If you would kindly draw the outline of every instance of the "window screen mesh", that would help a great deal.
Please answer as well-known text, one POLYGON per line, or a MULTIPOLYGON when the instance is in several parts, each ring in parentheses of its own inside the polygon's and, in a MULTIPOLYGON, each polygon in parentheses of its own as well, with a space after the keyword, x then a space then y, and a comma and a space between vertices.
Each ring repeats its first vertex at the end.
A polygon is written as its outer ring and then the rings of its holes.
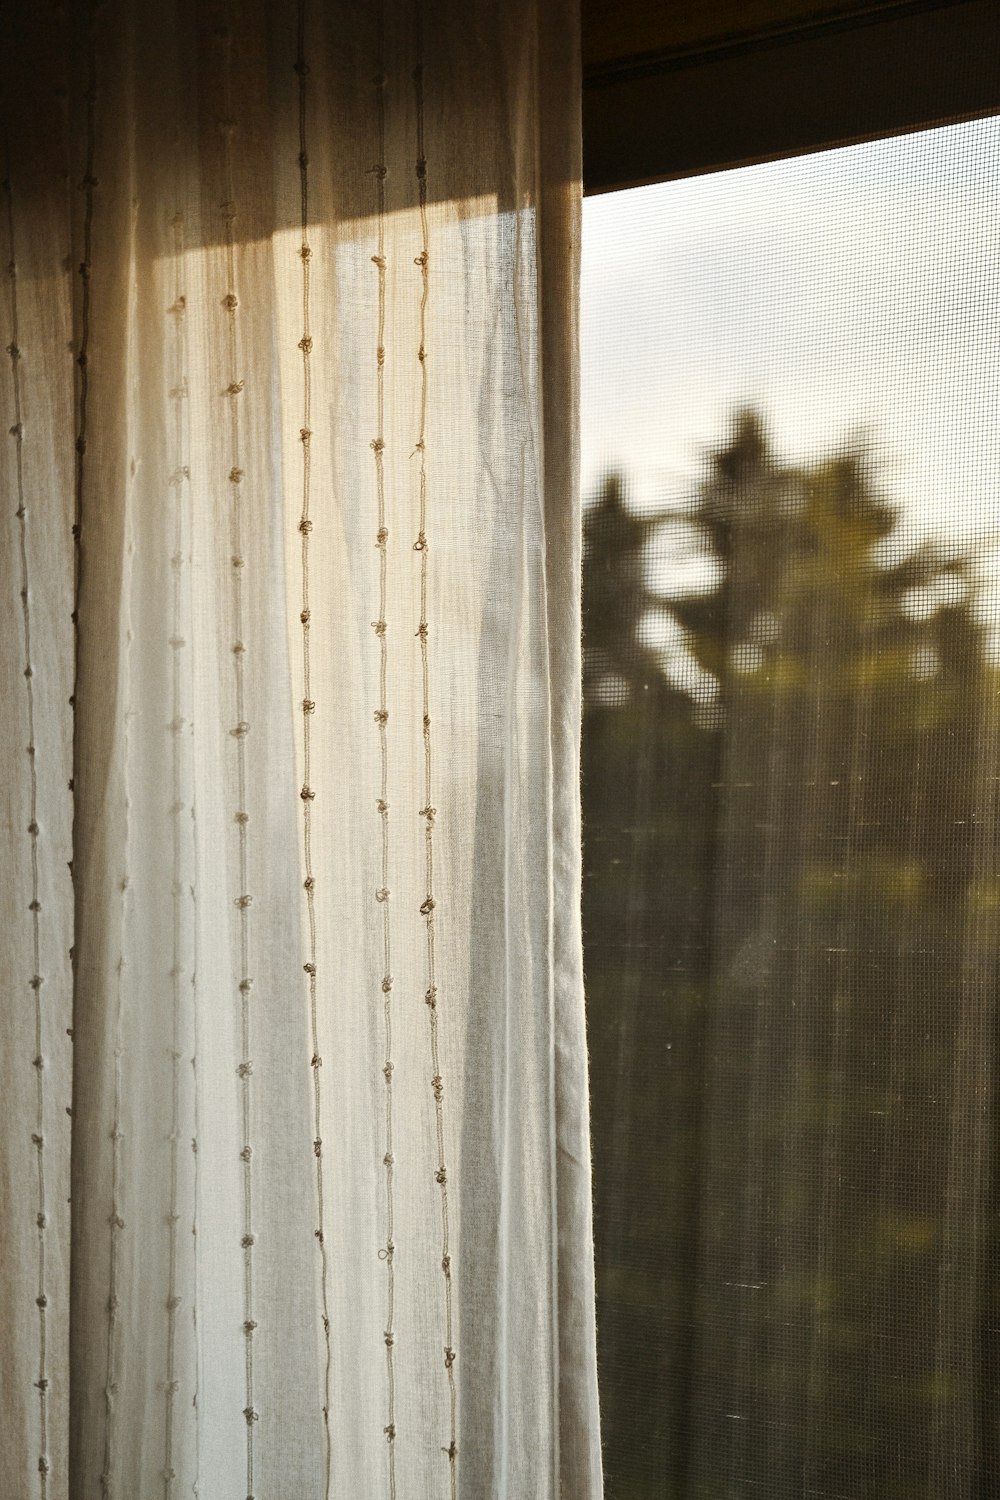
POLYGON ((997 421, 998 122, 982 121, 587 201, 584 231, 585 728, 585 931, 594 1118, 600 1362, 610 1500, 992 1500, 1000 1495, 1000 1232, 997 1219, 1000 896, 1000 451, 997 421))

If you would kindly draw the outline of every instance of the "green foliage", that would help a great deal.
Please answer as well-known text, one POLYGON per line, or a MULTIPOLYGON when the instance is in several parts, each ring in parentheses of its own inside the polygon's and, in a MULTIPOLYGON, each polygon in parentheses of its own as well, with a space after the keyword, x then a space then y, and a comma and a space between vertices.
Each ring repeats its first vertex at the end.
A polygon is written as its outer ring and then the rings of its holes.
POLYGON ((999 1494, 992 1327, 996 1320, 992 1089, 1000 870, 997 859, 997 675, 986 654, 973 558, 935 542, 907 545, 899 511, 878 488, 872 456, 859 446, 795 467, 776 458, 759 413, 741 411, 685 510, 633 516, 620 477, 609 476, 585 520, 584 908, 595 1142, 600 1351, 611 1500, 832 1496, 987 1497, 999 1494), (681 546, 702 560, 703 587, 679 589, 666 562, 681 546))

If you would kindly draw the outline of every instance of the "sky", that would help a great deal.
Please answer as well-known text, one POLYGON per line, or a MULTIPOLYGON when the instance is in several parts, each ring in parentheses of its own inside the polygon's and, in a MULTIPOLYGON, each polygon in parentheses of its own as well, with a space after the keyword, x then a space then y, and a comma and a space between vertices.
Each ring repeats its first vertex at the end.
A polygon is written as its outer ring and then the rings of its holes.
POLYGON ((582 288, 582 466, 585 498, 609 466, 624 471, 635 508, 661 508, 690 495, 708 451, 719 445, 733 409, 749 402, 764 410, 778 454, 787 460, 812 459, 862 435, 875 455, 882 486, 902 507, 907 536, 936 534, 978 543, 985 573, 1000 579, 1000 316, 1000 120, 993 118, 587 199, 584 208, 582 288))

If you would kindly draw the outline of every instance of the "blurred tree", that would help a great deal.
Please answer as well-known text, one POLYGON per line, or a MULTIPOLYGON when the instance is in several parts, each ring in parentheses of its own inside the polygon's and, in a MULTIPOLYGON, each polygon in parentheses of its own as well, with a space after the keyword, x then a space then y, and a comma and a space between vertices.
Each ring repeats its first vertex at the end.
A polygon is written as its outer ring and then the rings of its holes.
POLYGON ((585 923, 594 1102, 601 1349, 611 1496, 624 1500, 826 1495, 977 1500, 998 1495, 989 1349, 992 1181, 996 939, 984 910, 1000 912, 996 851, 997 674, 986 659, 972 557, 934 542, 908 546, 898 510, 882 493, 861 445, 803 466, 778 461, 759 413, 740 411, 687 508, 640 519, 629 512, 621 479, 611 475, 585 518, 585 923), (678 545, 701 560, 704 587, 678 586, 678 545))

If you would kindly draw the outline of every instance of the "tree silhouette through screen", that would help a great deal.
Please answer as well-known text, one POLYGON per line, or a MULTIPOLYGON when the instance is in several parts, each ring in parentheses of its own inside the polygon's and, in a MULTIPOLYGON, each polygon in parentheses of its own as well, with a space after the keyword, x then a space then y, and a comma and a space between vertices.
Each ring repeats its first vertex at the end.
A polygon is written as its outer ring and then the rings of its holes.
POLYGON ((774 454, 761 413, 743 409, 710 455, 690 503, 653 515, 630 512, 622 478, 610 474, 585 512, 584 910, 594 1129, 600 1357, 609 1497, 627 1500, 993 1500, 1000 1495, 995 1078, 1000 867, 997 857, 1000 677, 985 626, 980 561, 971 548, 908 538, 864 445, 791 466, 774 454))

